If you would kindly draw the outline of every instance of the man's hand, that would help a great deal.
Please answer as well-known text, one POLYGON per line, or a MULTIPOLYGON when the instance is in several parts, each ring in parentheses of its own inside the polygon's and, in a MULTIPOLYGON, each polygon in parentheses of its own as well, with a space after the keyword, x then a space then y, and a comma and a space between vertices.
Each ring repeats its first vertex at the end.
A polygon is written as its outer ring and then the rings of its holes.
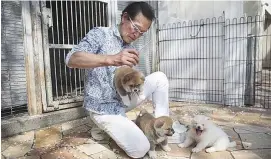
POLYGON ((110 56, 109 61, 110 59, 110 63, 114 66, 118 66, 125 65, 132 67, 135 65, 137 65, 139 62, 139 53, 134 49, 123 49, 122 51, 115 55, 110 56))

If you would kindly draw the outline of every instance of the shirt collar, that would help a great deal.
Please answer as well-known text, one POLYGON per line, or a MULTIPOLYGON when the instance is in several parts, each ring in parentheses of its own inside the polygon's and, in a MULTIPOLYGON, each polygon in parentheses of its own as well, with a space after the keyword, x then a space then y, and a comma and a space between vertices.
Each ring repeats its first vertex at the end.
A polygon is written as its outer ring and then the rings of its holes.
POLYGON ((114 35, 120 38, 121 39, 122 39, 119 31, 119 25, 114 25, 112 29, 113 29, 113 31, 114 35))
POLYGON ((119 25, 114 25, 112 29, 113 30, 113 34, 120 39, 122 44, 124 45, 122 46, 129 46, 132 44, 128 44, 124 42, 120 34, 119 29, 119 25))

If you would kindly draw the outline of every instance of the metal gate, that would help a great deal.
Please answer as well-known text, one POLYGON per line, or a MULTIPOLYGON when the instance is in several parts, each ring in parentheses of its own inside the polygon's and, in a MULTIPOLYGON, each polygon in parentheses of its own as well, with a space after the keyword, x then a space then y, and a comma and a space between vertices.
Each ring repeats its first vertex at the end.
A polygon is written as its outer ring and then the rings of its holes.
POLYGON ((43 25, 43 41, 45 74, 46 100, 47 104, 43 107, 44 111, 50 111, 78 106, 82 105, 84 89, 84 69, 71 69, 66 66, 64 61, 66 56, 71 49, 80 42, 80 41, 88 32, 91 28, 98 26, 108 26, 108 2, 104 1, 48 1, 44 2, 41 2, 43 25))
POLYGON ((208 18, 203 20, 187 21, 159 26, 159 66, 161 71, 165 72, 169 79, 170 91, 169 95, 172 100, 183 101, 198 101, 208 103, 213 103, 236 106, 251 105, 267 108, 271 108, 271 60, 270 55, 271 45, 271 28, 270 24, 271 20, 266 16, 245 17, 230 19, 225 19, 223 16, 218 18, 208 18))

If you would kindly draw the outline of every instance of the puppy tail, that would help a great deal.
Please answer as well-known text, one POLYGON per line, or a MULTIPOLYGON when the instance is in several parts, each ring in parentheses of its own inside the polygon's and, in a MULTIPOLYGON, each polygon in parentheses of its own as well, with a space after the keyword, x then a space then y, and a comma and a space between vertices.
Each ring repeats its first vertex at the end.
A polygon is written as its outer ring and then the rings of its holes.
POLYGON ((236 142, 234 141, 233 141, 229 143, 229 147, 235 147, 236 146, 236 142))

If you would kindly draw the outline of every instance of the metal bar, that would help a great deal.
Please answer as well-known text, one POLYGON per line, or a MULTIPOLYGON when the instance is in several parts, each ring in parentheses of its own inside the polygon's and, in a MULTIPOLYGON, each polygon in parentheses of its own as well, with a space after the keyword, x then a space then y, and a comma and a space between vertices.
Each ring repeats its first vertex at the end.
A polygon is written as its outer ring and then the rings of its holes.
MULTIPOLYGON (((60 82, 60 86, 61 96, 65 95, 64 94, 63 89, 63 84, 62 73, 62 69, 61 65, 62 67, 61 62, 61 53, 59 48, 58 50, 58 62, 59 66, 58 64, 59 70, 59 74, 60 82)), ((56 85, 58 84, 57 82, 56 85)))
POLYGON ((72 29, 71 27, 72 31, 72 43, 74 46, 75 42, 75 37, 73 23, 73 1, 69 1, 71 2, 71 19, 72 29))
POLYGON ((85 5, 86 7, 86 1, 84 1, 83 6, 84 13, 83 11, 84 15, 83 14, 84 19, 83 17, 84 21, 84 31, 83 38, 87 33, 87 28, 86 30, 87 26, 86 24, 88 21, 87 16, 88 16, 90 15, 86 15, 86 10, 85 5))
MULTIPOLYGON (((59 94, 58 96, 58 86, 57 82, 58 80, 56 72, 57 72, 56 59, 56 54, 55 49, 53 49, 54 63, 54 73, 55 77, 54 75, 55 79, 55 90, 56 96, 58 99, 59 94)), ((56 32, 57 36, 57 40, 56 43, 59 43, 60 39, 59 41, 59 30, 58 15, 58 10, 57 12, 58 6, 58 2, 54 3, 56 4, 55 8, 56 18, 56 24, 57 24, 56 28, 57 34, 56 32)))
MULTIPOLYGON (((70 2, 71 4, 71 18, 72 32, 72 45, 75 45, 75 36, 73 24, 74 24, 73 21, 73 2, 74 4, 76 3, 72 1, 70 2)), ((70 87, 70 93, 72 93, 73 86, 72 83, 72 71, 74 71, 74 69, 69 69, 69 73, 70 87)))
POLYGON ((92 28, 95 27, 94 20, 94 9, 93 5, 95 5, 93 3, 95 2, 91 1, 91 7, 92 15, 91 13, 92 17, 91 15, 92 19, 92 28))
MULTIPOLYGON (((270 24, 269 27, 266 30, 266 35, 269 35, 267 38, 266 36, 265 45, 266 43, 265 48, 266 53, 265 51, 266 60, 266 63, 269 63, 269 67, 271 67, 271 48, 270 44, 271 40, 271 35, 269 34, 269 30, 270 32, 271 30, 270 24), (268 58, 268 52, 269 54, 269 61, 268 58), (269 46, 269 49, 268 48, 269 46), (268 51, 269 50, 269 52, 268 51)), ((263 96, 267 98, 267 102, 265 99, 264 97, 264 107, 267 108, 271 108, 271 93, 267 94, 268 93, 266 90, 266 94, 267 95, 263 96)), ((264 76, 267 78, 265 81, 268 81, 268 85, 267 86, 263 86, 268 88, 271 90, 271 71, 267 72, 267 70, 265 71, 267 75, 264 76)), ((266 23, 269 21, 269 25, 271 22, 271 19, 267 19, 267 17, 265 17, 266 23)), ((263 88, 265 89, 266 89, 266 88, 263 88)))
POLYGON ((102 3, 102 9, 103 17, 102 15, 103 19, 103 26, 107 26, 105 21, 106 17, 106 13, 105 15, 106 9, 106 3, 102 3))
MULTIPOLYGON (((204 36, 209 37, 211 36, 210 28, 212 27, 209 25, 211 23, 209 18, 207 18, 206 21, 206 28, 205 26, 206 30, 206 35, 204 36)), ((211 47, 210 38, 206 39, 202 39, 206 41, 206 47, 207 45, 206 50, 206 57, 208 52, 209 54, 211 47)), ((203 69, 203 78, 207 78, 208 77, 207 74, 207 70, 205 70, 203 69)), ((201 60, 203 61, 203 68, 205 67, 206 68, 207 68, 208 62, 205 60, 201 60)))
MULTIPOLYGON (((74 82, 75 90, 77 90, 77 71, 79 69, 75 68, 74 69, 74 82)), ((78 4, 76 0, 75 3, 75 24, 78 24, 77 15, 78 13, 77 8, 77 4, 78 4)), ((76 29, 76 40, 77 38, 76 43, 78 44, 80 40, 79 41, 79 37, 78 33, 79 35, 78 31, 79 33, 77 26, 76 29)), ((76 92, 76 97, 77 95, 77 91, 76 92)))
MULTIPOLYGON (((69 32, 69 21, 68 8, 68 1, 66 0, 66 19, 67 17, 66 21, 67 33, 67 44, 70 44, 70 40, 69 42, 70 39, 69 32)), ((71 2, 70 3, 71 5, 71 2)), ((63 44, 64 44, 64 43, 63 42, 63 44)), ((67 90, 66 89, 66 91, 67 91, 67 90)))
MULTIPOLYGON (((197 49, 197 56, 200 57, 205 56, 205 52, 203 50, 205 49, 202 49, 202 43, 204 39, 200 40, 202 39, 197 39, 199 47, 197 49)), ((197 73, 199 77, 201 77, 202 79, 203 74, 202 74, 204 70, 203 63, 204 65, 204 61, 201 60, 199 64, 199 66, 198 66, 200 71, 197 73)), ((199 32, 198 36, 204 36, 202 35, 204 32, 204 28, 202 28, 199 32)), ((200 88, 203 89, 204 89, 204 86, 202 81, 200 81, 200 88)), ((200 96, 199 98, 200 100, 204 100, 204 96, 200 96)), ((200 24, 204 24, 204 21, 203 23, 202 18, 199 22, 200 24)))
MULTIPOLYGON (((173 49, 174 53, 174 56, 172 57, 177 58, 178 52, 177 54, 178 50, 177 52, 177 47, 175 47, 174 51, 173 49)), ((177 36, 177 29, 175 29, 173 33, 173 38, 174 36, 177 37, 176 34, 177 36)), ((172 69, 174 75, 176 76, 176 68, 178 67, 173 67, 173 71, 172 69)), ((173 65, 174 64, 173 66, 178 66, 176 65, 177 63, 177 61, 173 61, 173 65)), ((177 86, 177 82, 176 80, 174 85, 175 85, 176 88, 177 86)), ((177 95, 178 94, 174 93, 174 97, 177 97, 177 95)), ((177 42, 175 42, 175 46, 177 46, 177 42)), ((177 26, 176 23, 174 23, 175 27, 177 26)))
MULTIPOLYGON (((60 76, 61 91, 61 96, 65 95, 64 94, 63 85, 62 68, 61 66, 63 66, 61 63, 61 51, 62 50, 58 49, 59 55, 58 59, 59 61, 59 66, 60 74, 59 78, 60 76)), ((62 44, 65 44, 65 40, 63 39, 65 39, 64 34, 65 36, 64 30, 64 26, 63 11, 63 1, 60 1, 61 7, 61 21, 62 37, 62 44)), ((63 78, 67 78, 66 76, 66 72, 65 74, 65 77, 63 78)), ((65 65, 64 68, 65 69, 66 69, 65 65)))
MULTIPOLYGON (((67 66, 65 65, 63 65, 64 69, 65 77, 65 93, 69 92, 68 91, 68 79, 67 76, 68 78, 67 71, 67 66)), ((63 49, 63 61, 65 61, 65 58, 67 54, 65 49, 63 49)))
MULTIPOLYGON (((81 40, 83 38, 83 34, 82 29, 83 31, 82 26, 82 20, 81 11, 82 13, 81 6, 81 1, 79 1, 79 11, 80 15, 79 13, 80 19, 80 24, 81 36, 81 40)), ((78 69, 78 75, 79 73, 78 77, 79 75, 78 81, 79 79, 79 87, 80 95, 82 91, 81 88, 82 88, 81 85, 81 69, 78 69)), ((76 85, 77 87, 77 84, 76 85)))
MULTIPOLYGON (((220 64, 220 59, 218 60, 211 60, 214 61, 215 66, 214 70, 215 68, 215 77, 219 78, 220 67, 219 62, 220 64)), ((215 56, 219 56, 217 55, 221 56, 221 51, 220 53, 219 48, 222 47, 218 44, 220 44, 219 41, 218 37, 214 39, 216 39, 216 45, 215 43, 216 49, 215 48, 216 53, 215 56)), ((219 25, 217 24, 216 23, 215 29, 215 33, 216 35, 219 34, 219 28, 218 30, 219 25)), ((219 83, 215 82, 215 88, 217 89, 219 89, 219 83)), ((214 99, 216 102, 219 101, 219 97, 215 95, 214 98, 214 99)), ((219 23, 219 18, 218 21, 219 23)), ((218 91, 220 90, 216 90, 218 91)))
POLYGON ((98 22, 97 19, 98 15, 97 6, 97 2, 95 0, 94 2, 96 14, 95 21, 95 26, 98 26, 98 22))
MULTIPOLYGON (((202 39, 206 39, 210 37, 197 37, 195 38, 190 38, 176 39, 168 39, 158 41, 160 42, 165 42, 170 41, 174 41, 187 40, 193 40, 202 39)), ((221 37, 223 35, 218 35, 220 36, 209 36, 215 38, 217 37, 221 37)), ((239 38, 243 38, 245 37, 241 37, 239 38)))
POLYGON ((62 44, 49 44, 49 48, 52 49, 71 49, 75 46, 77 45, 62 44))
MULTIPOLYGON (((162 28, 162 29, 160 28, 157 30, 161 31, 165 30, 178 29, 190 27, 192 26, 186 25, 185 26, 173 28, 174 27, 170 27, 162 28)), ((193 24, 193 27, 201 26, 201 24, 196 25, 198 24, 193 24)), ((210 23, 207 25, 213 25, 216 23, 210 23)), ((192 21, 190 20, 189 20, 188 23, 192 21)), ((220 22, 217 24, 221 23, 223 22, 220 22)), ((185 21, 184 20, 184 22, 185 22, 185 21)), ((205 24, 204 23, 204 25, 205 25, 205 24)))
POLYGON ((98 4, 98 12, 96 13, 99 13, 97 17, 99 17, 99 26, 102 26, 102 22, 101 11, 101 7, 100 6, 101 2, 97 2, 98 4))
MULTIPOLYGON (((89 9, 90 11, 90 8, 89 1, 87 1, 88 10, 87 14, 88 13, 87 15, 90 17, 91 17, 90 14, 89 9)), ((91 28, 91 23, 90 18, 86 19, 88 20, 88 26, 89 24, 88 30, 89 28, 88 32, 91 28)))

